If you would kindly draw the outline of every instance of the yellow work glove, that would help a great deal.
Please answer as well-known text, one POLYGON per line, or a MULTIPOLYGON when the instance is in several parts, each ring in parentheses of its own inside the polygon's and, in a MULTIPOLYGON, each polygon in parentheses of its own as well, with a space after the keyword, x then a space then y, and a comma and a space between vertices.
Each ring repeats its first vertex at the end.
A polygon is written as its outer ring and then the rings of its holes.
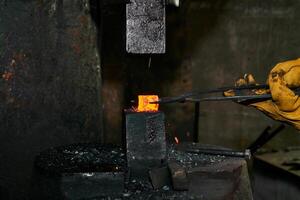
MULTIPOLYGON (((285 122, 293 126, 300 131, 300 100, 298 95, 297 95, 289 88, 300 87, 300 59, 278 63, 271 71, 268 77, 267 83, 268 83, 270 87, 270 91, 266 90, 255 90, 254 93, 259 94, 263 94, 271 92, 272 100, 270 100, 247 104, 254 107, 261 111, 270 117, 276 120, 280 121, 285 122)), ((252 75, 246 75, 243 79, 239 79, 236 84, 238 86, 249 84, 256 84, 254 79, 252 75)), ((232 92, 230 91, 224 93, 225 96, 232 96, 232 92)))

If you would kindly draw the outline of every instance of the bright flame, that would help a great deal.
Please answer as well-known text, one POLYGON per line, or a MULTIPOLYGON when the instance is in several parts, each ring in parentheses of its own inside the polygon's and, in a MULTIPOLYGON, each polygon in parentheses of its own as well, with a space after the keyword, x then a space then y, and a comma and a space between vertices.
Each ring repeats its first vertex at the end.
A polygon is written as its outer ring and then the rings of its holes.
POLYGON ((179 140, 177 137, 174 137, 175 143, 178 144, 179 144, 180 141, 179 140))
POLYGON ((151 102, 155 102, 159 100, 159 97, 156 95, 139 95, 138 98, 138 105, 137 112, 151 112, 158 111, 159 105, 160 104, 151 104, 151 102))

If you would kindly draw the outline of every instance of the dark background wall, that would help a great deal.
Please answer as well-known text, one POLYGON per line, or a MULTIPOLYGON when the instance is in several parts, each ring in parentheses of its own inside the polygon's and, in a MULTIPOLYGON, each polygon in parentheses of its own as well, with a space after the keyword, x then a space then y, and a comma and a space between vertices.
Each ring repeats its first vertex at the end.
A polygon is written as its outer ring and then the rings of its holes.
MULTIPOLYGON (((255 0, 184 0, 179 8, 167 7, 167 53, 163 55, 142 56, 128 55, 125 51, 125 6, 120 1, 72 0, 0 0, 0 159, 0 186, 15 198, 23 199, 27 196, 30 185, 33 159, 40 151, 53 146, 81 142, 92 142, 121 143, 122 133, 122 110, 133 105, 129 102, 139 94, 155 93, 161 96, 173 96, 189 91, 232 85, 234 81, 245 73, 253 73, 259 82, 264 83, 269 70, 278 62, 299 57, 300 43, 299 33, 300 27, 299 0, 269 0, 265 1, 255 0)), ((200 105, 199 130, 199 142, 215 144, 237 148, 244 148, 268 125, 276 123, 257 111, 231 102, 224 103, 204 103, 200 105)), ((174 104, 160 107, 166 114, 167 133, 171 141, 174 136, 178 136, 180 140, 192 140, 194 120, 194 104, 174 104)), ((268 145, 270 149, 300 144, 300 135, 292 128, 288 128, 268 145)))

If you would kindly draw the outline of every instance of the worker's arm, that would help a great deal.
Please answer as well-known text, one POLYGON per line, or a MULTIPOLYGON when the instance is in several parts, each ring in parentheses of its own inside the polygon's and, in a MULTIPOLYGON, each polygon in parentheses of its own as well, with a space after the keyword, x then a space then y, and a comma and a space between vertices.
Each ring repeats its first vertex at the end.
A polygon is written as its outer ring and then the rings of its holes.
MULTIPOLYGON (((295 127, 296 129, 300 130, 300 98, 289 88, 294 87, 300 87, 300 59, 298 59, 277 64, 271 71, 267 81, 270 87, 270 91, 272 95, 272 100, 265 101, 249 104, 249 106, 252 106, 258 109, 270 117, 276 120, 288 123, 295 127)), ((247 77, 246 83, 249 83, 249 77, 247 77)))

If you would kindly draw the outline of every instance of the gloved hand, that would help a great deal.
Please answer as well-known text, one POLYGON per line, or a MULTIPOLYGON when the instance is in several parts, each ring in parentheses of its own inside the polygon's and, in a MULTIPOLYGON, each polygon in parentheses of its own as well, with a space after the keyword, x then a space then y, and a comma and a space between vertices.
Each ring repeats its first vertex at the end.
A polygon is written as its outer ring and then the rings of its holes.
MULTIPOLYGON (((297 129, 300 130, 300 98, 289 88, 300 87, 300 58, 296 60, 287 61, 282 63, 277 64, 271 71, 268 77, 267 83, 269 84, 272 97, 272 100, 270 100, 248 104, 249 106, 253 106, 267 115, 272 118, 279 121, 285 122, 292 125, 297 129)), ((240 86, 247 84, 256 84, 254 79, 252 75, 248 75, 243 78, 237 81, 236 85, 240 86)), ((260 94, 268 93, 268 90, 256 90, 255 93, 260 94)), ((229 91, 224 93, 225 96, 232 96, 232 93, 229 91)))

